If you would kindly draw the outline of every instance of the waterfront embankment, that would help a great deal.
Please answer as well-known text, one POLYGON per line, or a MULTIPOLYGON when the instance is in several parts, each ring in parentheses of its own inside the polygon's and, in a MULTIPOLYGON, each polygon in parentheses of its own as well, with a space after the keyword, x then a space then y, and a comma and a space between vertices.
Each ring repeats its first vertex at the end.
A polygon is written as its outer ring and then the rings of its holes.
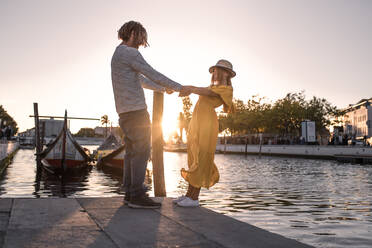
POLYGON ((228 247, 285 248, 289 247, 296 248, 312 247, 297 241, 275 234, 202 207, 194 208, 181 208, 173 204, 171 198, 155 198, 163 203, 161 209, 131 209, 124 205, 122 196, 111 198, 56 198, 34 199, 0 199, 0 240, 4 248, 11 247, 55 247, 107 247, 216 247, 221 248, 228 247))
POLYGON ((19 143, 17 142, 8 141, 4 141, 0 143, 0 175, 1 175, 5 168, 8 166, 17 150, 19 146, 19 143))
POLYGON ((81 145, 95 145, 99 146, 100 145, 104 142, 105 138, 100 138, 84 137, 75 137, 76 141, 81 145))
POLYGON ((360 157, 372 158, 372 147, 338 146, 330 146, 308 145, 262 145, 260 148, 260 145, 227 145, 219 144, 216 148, 216 152, 224 153, 247 154, 256 155, 260 154, 268 156, 283 156, 294 157, 311 158, 332 159, 336 159, 341 156, 360 157))
MULTIPOLYGON (((105 138, 91 137, 75 137, 75 140, 81 145, 95 145, 99 146, 100 145, 104 142, 105 138)), ((53 141, 56 138, 52 137, 48 137, 44 138, 46 144, 53 141)))
MULTIPOLYGON (((252 145, 218 144, 216 147, 216 153, 237 154, 257 155, 272 156, 282 156, 289 157, 330 159, 336 159, 339 157, 345 157, 349 156, 355 158, 368 158, 372 160, 372 147, 341 146, 331 146, 309 145, 262 145, 260 148, 260 145, 252 145)), ((169 145, 165 147, 165 151, 174 152, 186 152, 187 150, 186 145, 175 145, 171 146, 169 145)))

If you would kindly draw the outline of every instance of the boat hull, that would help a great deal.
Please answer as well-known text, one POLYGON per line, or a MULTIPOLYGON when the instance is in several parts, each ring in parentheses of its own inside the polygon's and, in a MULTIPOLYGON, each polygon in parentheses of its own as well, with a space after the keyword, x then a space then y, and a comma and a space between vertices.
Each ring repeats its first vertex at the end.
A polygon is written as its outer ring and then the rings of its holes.
POLYGON ((54 174, 71 173, 75 173, 88 169, 90 166, 86 161, 70 160, 69 159, 65 160, 65 166, 67 166, 63 169, 61 165, 61 160, 57 159, 42 159, 42 164, 44 168, 47 171, 54 174))
POLYGON ((125 159, 110 159, 103 162, 99 164, 102 166, 106 166, 117 169, 122 170, 123 170, 124 160, 125 159))
POLYGON ((109 153, 107 153, 103 156, 100 156, 98 160, 98 165, 101 167, 109 167, 118 170, 123 170, 124 164, 125 146, 122 146, 117 149, 109 153))
POLYGON ((89 166, 90 158, 86 151, 77 143, 68 129, 63 129, 59 135, 41 154, 43 167, 48 171, 54 173, 70 173, 70 171, 78 171, 88 167, 89 166))

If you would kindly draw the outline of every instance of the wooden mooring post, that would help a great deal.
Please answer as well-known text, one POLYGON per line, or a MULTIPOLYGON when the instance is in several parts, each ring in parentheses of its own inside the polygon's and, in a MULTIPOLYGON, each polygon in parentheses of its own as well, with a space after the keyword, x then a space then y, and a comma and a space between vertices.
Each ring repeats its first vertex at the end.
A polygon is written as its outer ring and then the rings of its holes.
POLYGON ((41 135, 40 139, 42 149, 43 148, 45 135, 45 122, 41 122, 40 124, 41 132, 40 137, 41 135))
POLYGON ((40 138, 39 118, 38 113, 38 103, 33 103, 34 109, 35 130, 35 136, 36 154, 37 168, 39 169, 41 166, 40 154, 42 150, 42 146, 40 138))
POLYGON ((152 158, 153 172, 154 192, 155 196, 162 197, 166 197, 166 192, 164 175, 163 152, 163 142, 164 144, 162 129, 162 122, 164 99, 164 94, 159 92, 154 91, 153 100, 153 106, 152 129, 152 158))
POLYGON ((66 142, 67 124, 67 110, 65 110, 65 116, 63 129, 62 146, 62 152, 61 167, 63 174, 64 175, 67 169, 66 160, 66 142))

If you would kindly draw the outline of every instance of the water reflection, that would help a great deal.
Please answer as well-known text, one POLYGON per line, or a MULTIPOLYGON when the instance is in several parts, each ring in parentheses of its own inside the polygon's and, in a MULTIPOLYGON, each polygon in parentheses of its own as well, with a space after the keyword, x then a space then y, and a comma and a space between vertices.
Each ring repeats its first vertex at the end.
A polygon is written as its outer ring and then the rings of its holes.
POLYGON ((74 196, 77 192, 85 190, 85 183, 88 179, 89 174, 90 170, 81 171, 79 174, 71 175, 67 175, 63 177, 51 174, 47 172, 42 170, 37 174, 37 178, 35 182, 35 190, 34 195, 37 197, 45 196, 54 197, 65 197, 74 196))
MULTIPOLYGON (((333 161, 319 160, 294 159, 267 157, 258 158, 254 156, 224 155, 217 154, 215 159, 221 175, 220 182, 209 190, 203 189, 201 193, 201 204, 216 211, 260 227, 301 241, 319 247, 369 247, 372 242, 372 208, 371 204, 372 194, 372 166, 366 166, 346 164, 339 164, 333 161)), ((94 168, 78 178, 71 177, 63 183, 48 175, 43 175, 36 181, 34 152, 29 150, 20 150, 0 181, 0 191, 1 197, 70 197, 113 196, 122 195, 122 176, 121 171, 114 171, 107 168, 101 169, 94 168)), ((167 195, 173 197, 185 193, 187 186, 186 182, 181 178, 180 169, 186 166, 186 154, 180 153, 164 153, 164 166, 167 195)), ((151 162, 148 167, 149 171, 146 177, 146 183, 152 196, 153 193, 152 182, 152 167, 151 162)))
MULTIPOLYGON (((371 183, 372 177, 372 167, 347 164, 339 164, 333 161, 321 160, 292 159, 265 157, 261 159, 253 156, 247 157, 231 155, 227 156, 216 155, 216 163, 220 169, 221 177, 220 182, 210 190, 202 190, 201 197, 201 204, 221 213, 226 214, 258 226, 302 241, 320 247, 369 247, 372 242, 370 235, 372 231, 371 224, 371 204, 372 190, 371 183), (332 237, 331 241, 328 237, 332 237)), ((167 154, 165 167, 167 171, 175 171, 173 181, 182 181, 178 171, 185 163, 186 159, 183 154, 167 154)), ((184 190, 185 186, 172 190, 174 186, 167 184, 168 195, 178 195, 180 188, 184 190)))
MULTIPOLYGON (((103 173, 106 177, 111 179, 114 182, 116 182, 117 193, 121 195, 125 195, 124 194, 122 187, 123 177, 123 171, 116 168, 111 167, 104 164, 102 164, 96 169, 100 172, 103 173)), ((147 191, 152 191, 152 170, 147 169, 145 177, 145 186, 147 189, 147 191)))

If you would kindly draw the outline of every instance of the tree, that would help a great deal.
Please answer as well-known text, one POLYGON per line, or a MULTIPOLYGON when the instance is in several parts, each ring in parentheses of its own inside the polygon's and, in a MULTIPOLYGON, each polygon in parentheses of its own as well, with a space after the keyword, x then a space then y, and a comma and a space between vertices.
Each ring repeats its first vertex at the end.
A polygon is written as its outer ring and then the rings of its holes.
POLYGON ((300 136, 301 122, 307 119, 315 121, 317 133, 322 134, 327 132, 333 118, 337 121, 337 117, 342 116, 343 113, 325 99, 314 97, 307 101, 303 91, 296 93, 289 93, 283 98, 279 99, 273 103, 265 103, 264 98, 257 96, 253 96, 245 103, 237 98, 232 101, 235 109, 235 113, 221 114, 218 116, 219 122, 220 132, 226 131, 232 134, 230 135, 241 134, 268 133, 277 134, 283 136, 300 136))
POLYGON ((182 143, 183 137, 183 132, 184 128, 186 131, 186 123, 184 115, 181 111, 179 114, 178 121, 178 126, 180 134, 179 138, 182 143))
POLYGON ((231 135, 242 134, 257 133, 267 131, 267 126, 271 126, 266 124, 269 121, 270 117, 269 113, 271 109, 271 105, 261 102, 265 99, 257 96, 252 96, 252 98, 248 100, 246 105, 242 100, 236 99, 233 100, 233 104, 234 112, 225 114, 219 114, 220 132, 225 130, 231 134, 231 135))
POLYGON ((109 122, 108 116, 107 115, 103 115, 101 118, 101 124, 104 125, 105 125, 105 137, 107 137, 107 126, 109 122))
POLYGON ((189 96, 187 96, 182 98, 183 106, 184 125, 186 132, 187 133, 188 131, 188 127, 192 117, 192 113, 191 110, 192 104, 191 100, 189 96))
POLYGON ((75 134, 74 135, 74 136, 79 137, 93 137, 97 136, 95 134, 95 132, 93 128, 82 128, 75 134))
POLYGON ((13 132, 13 134, 16 134, 18 132, 18 128, 17 123, 7 112, 3 107, 3 105, 0 105, 0 120, 1 120, 0 124, 0 128, 3 128, 3 126, 10 126, 12 128, 13 132))
POLYGON ((243 117, 242 119, 245 123, 243 131, 250 133, 261 133, 270 131, 271 127, 271 123, 272 119, 271 113, 272 105, 264 102, 265 98, 263 97, 259 97, 258 95, 254 95, 251 99, 248 100, 245 109, 243 117))
POLYGON ((306 105, 305 96, 303 92, 298 93, 289 93, 283 98, 277 100, 274 104, 272 109, 273 117, 274 130, 279 134, 283 136, 297 136, 300 134, 301 122, 307 118, 305 118, 306 112, 306 105))
POLYGON ((306 119, 312 120, 315 121, 316 127, 316 131, 317 129, 319 133, 325 133, 329 130, 328 129, 331 124, 336 124, 331 122, 331 118, 337 120, 342 114, 343 116, 343 112, 323 98, 318 98, 314 96, 311 100, 306 103, 306 113, 305 115, 306 119))
POLYGON ((245 122, 244 120, 246 107, 243 101, 234 99, 233 102, 233 106, 234 112, 226 113, 220 113, 218 117, 219 121, 219 127, 220 131, 226 131, 232 135, 240 133, 245 127, 245 122))

